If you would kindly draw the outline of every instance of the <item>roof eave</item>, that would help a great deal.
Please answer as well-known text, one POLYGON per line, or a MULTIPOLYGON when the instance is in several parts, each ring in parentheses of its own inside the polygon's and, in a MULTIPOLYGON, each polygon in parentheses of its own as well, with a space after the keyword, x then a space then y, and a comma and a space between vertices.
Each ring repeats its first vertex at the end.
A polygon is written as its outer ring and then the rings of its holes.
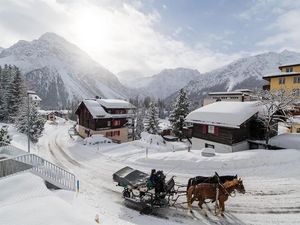
POLYGON ((237 128, 239 129, 241 124, 237 125, 233 124, 226 124, 222 123, 212 122, 197 120, 185 120, 185 122, 200 124, 210 125, 222 127, 237 128))

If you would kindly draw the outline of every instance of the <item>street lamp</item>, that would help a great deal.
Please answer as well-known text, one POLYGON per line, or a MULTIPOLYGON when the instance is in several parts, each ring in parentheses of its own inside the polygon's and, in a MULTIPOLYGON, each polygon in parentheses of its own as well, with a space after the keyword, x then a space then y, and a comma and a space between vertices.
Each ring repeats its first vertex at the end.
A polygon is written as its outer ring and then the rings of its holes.
POLYGON ((27 129, 28 145, 28 153, 30 153, 30 95, 37 93, 33 91, 27 91, 27 97, 28 101, 27 104, 28 102, 27 107, 27 124, 28 122, 27 127, 28 125, 27 129))

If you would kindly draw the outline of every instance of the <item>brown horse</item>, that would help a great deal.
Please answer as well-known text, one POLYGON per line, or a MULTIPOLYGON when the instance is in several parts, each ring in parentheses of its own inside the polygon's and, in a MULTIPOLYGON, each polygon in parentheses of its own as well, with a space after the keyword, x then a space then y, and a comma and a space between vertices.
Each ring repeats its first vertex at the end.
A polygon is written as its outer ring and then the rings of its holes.
POLYGON ((245 194, 245 191, 243 183, 241 179, 235 179, 231 181, 227 181, 222 185, 219 184, 214 184, 204 183, 193 186, 190 187, 187 194, 188 209, 192 212, 191 208, 192 206, 193 201, 197 200, 199 201, 198 205, 202 210, 202 204, 204 203, 206 199, 210 199, 213 201, 217 200, 216 199, 217 191, 217 185, 218 185, 219 191, 218 199, 220 207, 221 207, 221 215, 224 216, 225 206, 225 202, 233 191, 236 190, 241 193, 245 194))

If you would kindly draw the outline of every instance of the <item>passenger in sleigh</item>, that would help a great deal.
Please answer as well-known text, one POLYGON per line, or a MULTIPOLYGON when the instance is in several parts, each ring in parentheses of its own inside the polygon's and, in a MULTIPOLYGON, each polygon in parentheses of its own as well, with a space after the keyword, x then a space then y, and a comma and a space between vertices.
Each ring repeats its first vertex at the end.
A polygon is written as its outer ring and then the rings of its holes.
POLYGON ((150 176, 147 182, 147 188, 150 190, 154 188, 155 190, 155 195, 165 195, 165 193, 164 193, 166 189, 165 186, 166 188, 165 178, 166 178, 163 172, 164 171, 157 171, 154 169, 152 169, 150 176))

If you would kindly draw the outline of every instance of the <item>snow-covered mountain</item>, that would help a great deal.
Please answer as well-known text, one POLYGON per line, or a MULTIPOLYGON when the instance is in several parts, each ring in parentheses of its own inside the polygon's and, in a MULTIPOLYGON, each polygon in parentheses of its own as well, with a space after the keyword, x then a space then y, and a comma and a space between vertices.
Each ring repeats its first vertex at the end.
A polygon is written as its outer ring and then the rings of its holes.
MULTIPOLYGON (((177 68, 175 69, 164 69, 159 73, 150 77, 146 77, 138 78, 134 77, 133 79, 123 79, 123 84, 128 87, 135 89, 135 92, 141 95, 145 96, 149 96, 157 98, 165 98, 172 93, 176 92, 186 85, 192 80, 200 76, 200 72, 198 70, 194 70, 185 68, 177 68)), ((122 83, 122 78, 121 81, 122 83)))
POLYGON ((0 65, 7 64, 13 64, 19 67, 23 73, 31 88, 36 91, 39 96, 43 99, 42 104, 46 107, 58 107, 65 106, 74 99, 80 99, 88 97, 93 97, 96 95, 108 98, 126 98, 128 90, 120 83, 116 76, 106 69, 101 66, 75 45, 70 43, 63 38, 53 33, 46 33, 38 39, 30 42, 21 40, 9 48, 2 50, 0 54, 0 65))
MULTIPOLYGON (((208 92, 215 91, 229 91, 241 88, 248 88, 253 89, 262 87, 262 85, 268 83, 262 79, 262 76, 268 74, 268 73, 279 72, 278 65, 300 63, 300 53, 285 50, 285 51, 278 53, 271 52, 249 57, 239 59, 221 68, 202 74, 195 79, 191 81, 184 87, 187 92, 189 97, 193 103, 193 107, 198 107, 201 103, 203 98, 207 95, 208 92)), ((173 100, 178 93, 174 93, 166 99, 170 102, 173 100)))

